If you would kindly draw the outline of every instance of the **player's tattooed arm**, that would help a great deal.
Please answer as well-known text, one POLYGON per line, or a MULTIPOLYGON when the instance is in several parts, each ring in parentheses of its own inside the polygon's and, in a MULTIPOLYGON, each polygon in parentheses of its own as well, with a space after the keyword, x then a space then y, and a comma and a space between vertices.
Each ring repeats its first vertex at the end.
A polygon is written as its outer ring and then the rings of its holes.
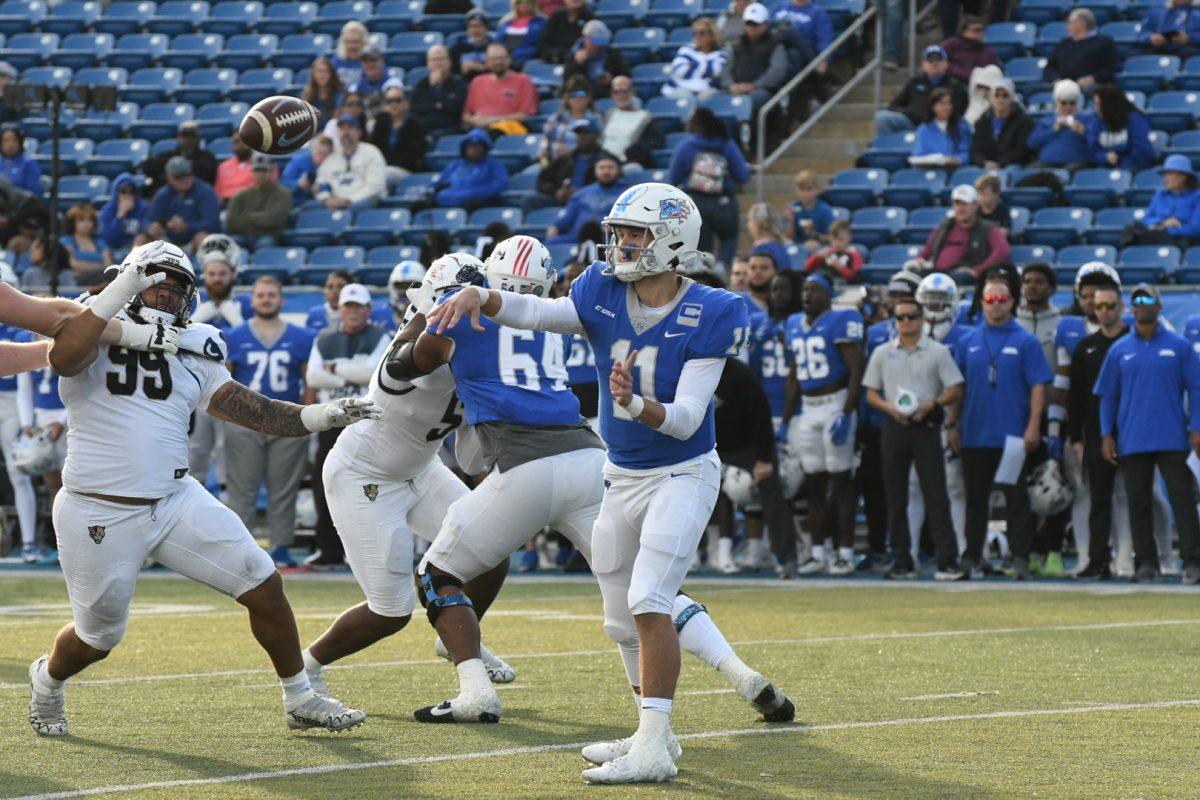
POLYGON ((301 419, 301 413, 304 407, 296 404, 270 399, 234 381, 229 381, 214 392, 208 407, 209 414, 219 419, 268 435, 295 437, 307 436, 310 432, 301 419))

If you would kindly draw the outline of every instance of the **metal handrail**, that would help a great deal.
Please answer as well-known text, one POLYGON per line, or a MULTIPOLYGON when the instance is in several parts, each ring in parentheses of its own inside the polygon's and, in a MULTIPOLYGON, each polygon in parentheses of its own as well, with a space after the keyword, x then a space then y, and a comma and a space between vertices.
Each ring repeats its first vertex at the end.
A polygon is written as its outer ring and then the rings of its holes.
POLYGON ((768 168, 798 139, 805 133, 838 101, 858 84, 872 70, 875 76, 875 105, 879 106, 881 98, 882 66, 882 16, 873 5, 760 107, 757 118, 755 158, 757 201, 762 202, 765 192, 765 176, 768 168), (875 21, 875 56, 844 84, 834 96, 824 104, 768 155, 766 151, 766 137, 765 133, 767 114, 787 97, 793 89, 816 70, 818 64, 831 57, 833 53, 862 28, 873 20, 875 21))
POLYGON ((909 0, 908 5, 909 10, 908 39, 909 62, 908 69, 910 76, 914 74, 917 68, 917 31, 918 23, 935 8, 937 2, 929 2, 918 12, 917 7, 918 0, 909 0))

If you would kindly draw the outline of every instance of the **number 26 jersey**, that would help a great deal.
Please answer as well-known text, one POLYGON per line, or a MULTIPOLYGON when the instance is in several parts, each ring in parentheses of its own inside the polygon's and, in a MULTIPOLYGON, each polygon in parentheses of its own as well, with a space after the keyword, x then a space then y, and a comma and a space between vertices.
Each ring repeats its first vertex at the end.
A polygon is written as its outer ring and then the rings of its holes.
POLYGON ((841 342, 861 343, 863 336, 863 320, 860 313, 855 309, 827 310, 814 323, 810 324, 805 313, 799 312, 790 316, 786 322, 786 340, 793 354, 797 379, 802 392, 813 392, 845 381, 849 371, 837 346, 841 342))

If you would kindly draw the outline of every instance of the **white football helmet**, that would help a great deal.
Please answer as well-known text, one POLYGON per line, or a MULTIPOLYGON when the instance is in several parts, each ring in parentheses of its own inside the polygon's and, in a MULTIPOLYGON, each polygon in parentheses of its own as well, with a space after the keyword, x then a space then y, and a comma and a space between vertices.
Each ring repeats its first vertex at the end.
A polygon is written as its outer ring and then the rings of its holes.
POLYGON ((229 236, 219 233, 214 233, 207 236, 203 239, 197 249, 196 254, 201 270, 209 262, 217 261, 227 263, 235 273, 242 267, 243 255, 242 248, 229 236))
POLYGON ((890 276, 885 290, 888 297, 897 296, 915 296, 922 279, 917 273, 904 269, 890 276))
POLYGON ((793 453, 789 445, 782 443, 777 445, 777 458, 780 480, 782 487, 784 499, 789 501, 794 498, 805 481, 806 475, 803 469, 798 453, 793 453))
POLYGON ((548 249, 535 238, 523 234, 508 238, 496 245, 486 262, 486 274, 489 287, 499 290, 544 297, 548 296, 551 287, 557 279, 557 272, 548 249))
POLYGON ((747 469, 730 464, 724 465, 721 487, 722 491, 737 508, 744 508, 754 505, 758 502, 758 491, 752 475, 747 469))
POLYGON ((178 326, 185 325, 191 310, 196 291, 196 275, 191 261, 179 247, 167 241, 155 241, 137 247, 130 251, 122 265, 144 262, 148 275, 164 272, 174 277, 175 281, 165 281, 147 290, 156 292, 161 296, 155 308, 146 305, 141 294, 132 298, 127 306, 129 314, 136 320, 148 323, 160 322, 178 326), (161 292, 165 289, 170 292, 170 296, 162 297, 161 292))
POLYGON ((1086 263, 1080 267, 1075 276, 1074 289, 1077 297, 1084 282, 1093 276, 1102 276, 1113 283, 1119 290, 1122 285, 1119 274, 1115 268, 1101 261, 1095 261, 1086 263))
POLYGON ((1028 479, 1028 491, 1031 509, 1036 515, 1049 516, 1060 513, 1071 505, 1073 498, 1073 493, 1057 461, 1048 460, 1034 468, 1028 479))
POLYGON ((958 302, 958 289, 954 279, 943 273, 933 273, 922 279, 915 294, 915 298, 922 308, 924 318, 931 322, 940 322, 953 318, 958 302))
POLYGON ((610 274, 627 283, 682 266, 697 252, 701 223, 700 211, 688 195, 676 187, 660 183, 642 183, 629 188, 617 199, 608 215, 601 219, 606 238, 604 258, 607 266, 603 274, 610 274), (639 229, 647 232, 648 239, 640 246, 621 246, 621 229, 639 229))
POLYGON ((482 286, 485 282, 484 274, 485 270, 484 264, 476 257, 468 253, 451 253, 435 260, 425 273, 420 284, 408 289, 406 293, 411 304, 416 308, 418 313, 425 314, 430 310, 438 298, 453 288, 471 285, 482 286))
POLYGON ((10 450, 11 464, 24 473, 33 476, 40 475, 51 469, 55 461, 54 443, 49 440, 47 432, 42 429, 36 429, 29 435, 22 435, 15 439, 10 450))
POLYGON ((389 302, 394 314, 402 315, 409 304, 406 293, 409 288, 421 282, 425 274, 425 268, 416 260, 404 260, 397 264, 391 272, 388 279, 389 302))

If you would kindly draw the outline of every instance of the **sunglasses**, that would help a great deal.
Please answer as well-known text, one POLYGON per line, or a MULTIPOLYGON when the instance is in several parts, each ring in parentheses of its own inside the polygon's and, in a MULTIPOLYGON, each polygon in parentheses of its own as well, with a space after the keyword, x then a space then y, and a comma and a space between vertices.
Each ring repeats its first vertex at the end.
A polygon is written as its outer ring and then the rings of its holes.
POLYGON ((1158 301, 1156 298, 1148 295, 1140 295, 1132 298, 1132 305, 1137 306, 1154 306, 1158 301))
POLYGON ((405 102, 405 98, 401 97, 399 98, 387 98, 385 102, 389 105, 395 104, 396 105, 402 104, 405 102))
POLYGON ((1118 307, 1118 303, 1109 301, 1111 302, 1097 302, 1093 304, 1094 309, 1099 310, 1113 310, 1118 307))
POLYGON ((993 90, 993 97, 1003 98, 1007 98, 1011 96, 1007 92, 998 90, 993 90))
POLYGON ((582 98, 587 98, 591 95, 587 91, 583 90, 577 90, 570 93, 570 97, 584 99, 582 98))
POLYGON ((918 313, 903 313, 899 314, 895 314, 894 317, 897 321, 913 321, 921 319, 923 317, 918 313))
POLYGON ((1076 100, 1059 100, 1057 102, 1059 105, 1074 106, 1078 105, 1076 100))
POLYGON ((983 297, 983 302, 988 305, 1005 303, 1011 299, 1011 296, 1007 294, 985 294, 983 297))

